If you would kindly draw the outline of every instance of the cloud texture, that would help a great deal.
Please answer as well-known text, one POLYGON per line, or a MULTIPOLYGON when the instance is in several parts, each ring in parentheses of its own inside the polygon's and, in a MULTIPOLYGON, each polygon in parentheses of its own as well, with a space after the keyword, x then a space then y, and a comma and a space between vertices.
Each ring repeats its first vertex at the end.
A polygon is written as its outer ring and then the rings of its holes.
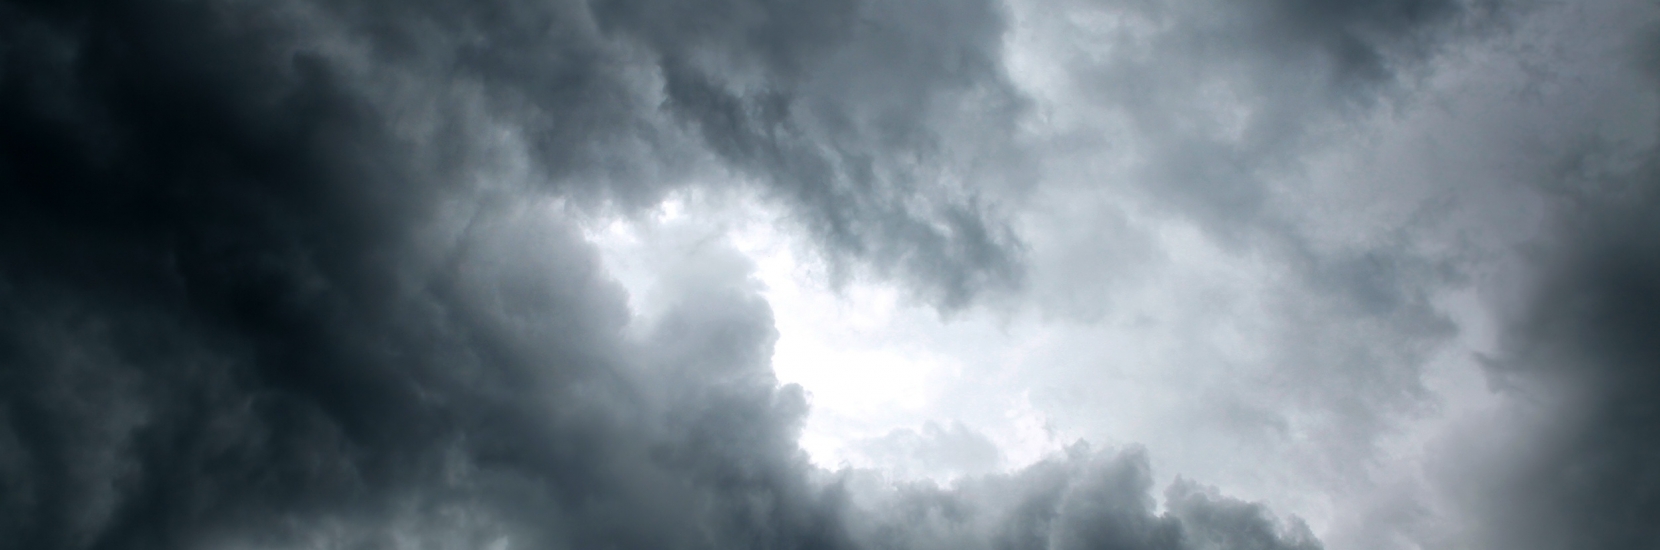
POLYGON ((1308 469, 1317 486, 1372 492, 1386 440, 1439 407, 1426 366, 1467 331, 1436 299, 1452 291, 1474 291, 1497 313, 1497 343, 1480 358, 1500 405, 1429 436, 1444 454, 1398 468, 1423 474, 1395 515, 1354 512, 1344 547, 1633 548, 1657 543, 1660 366, 1660 251, 1653 243, 1659 180, 1660 17, 1640 1, 1590 9, 1468 0, 1033 3, 746 0, 453 0, 0 2, 0 546, 37 549, 256 548, 656 548, 1323 549, 1305 521, 1181 476, 1157 492, 1152 448, 1077 444, 1029 465, 1004 468, 996 442, 959 422, 872 438, 870 452, 905 468, 952 473, 948 484, 814 464, 799 443, 811 409, 807 390, 778 380, 772 364, 779 328, 752 258, 721 237, 686 242, 653 264, 650 307, 610 270, 587 232, 599 220, 649 220, 672 196, 753 197, 783 213, 779 231, 802 235, 832 287, 877 280, 943 316, 983 310, 1085 326, 1111 321, 1123 295, 1181 263, 1157 227, 1188 226, 1209 252, 1268 280, 1243 298, 1228 289, 1173 298, 1158 325, 1195 335, 1237 331, 1245 345, 1182 349, 1183 413, 1235 436, 1308 450, 1297 464, 1261 464, 1261 470, 1308 469), (1328 168, 1366 166, 1343 147, 1433 132, 1420 105, 1459 60, 1495 50, 1545 72, 1613 52, 1609 67, 1493 101, 1498 116, 1453 106, 1471 136, 1453 156, 1498 159, 1468 179, 1414 151, 1398 183, 1328 168), (1541 213, 1522 237, 1499 230, 1517 210, 1541 213), (1513 127, 1536 115, 1537 140, 1517 146, 1513 127))
MULTIPOLYGON (((694 138, 792 207, 829 250, 891 269, 951 305, 985 285, 1016 282, 1012 244, 964 192, 924 186, 912 173, 944 149, 926 123, 972 95, 1015 107, 995 59, 1000 15, 994 6, 952 3, 954 23, 927 35, 909 32, 935 10, 891 5, 714 3, 692 7, 678 4, 377 3, 260 5, 217 3, 7 5, 4 14, 4 349, 4 538, 27 548, 386 547, 690 547, 838 548, 859 545, 839 482, 817 483, 793 439, 806 409, 800 387, 778 385, 767 365, 775 332, 740 257, 718 250, 662 276, 677 290, 671 307, 639 342, 623 337, 628 305, 554 200, 560 197, 648 205, 672 182, 652 175, 694 138), (881 89, 874 98, 839 87, 881 89), (661 109, 648 103, 661 82, 661 109)), ((1130 458, 1126 482, 1098 489, 1121 506, 1075 512, 1150 522, 1143 463, 1130 458)), ((1157 540, 1179 541, 1166 520, 1157 540)))

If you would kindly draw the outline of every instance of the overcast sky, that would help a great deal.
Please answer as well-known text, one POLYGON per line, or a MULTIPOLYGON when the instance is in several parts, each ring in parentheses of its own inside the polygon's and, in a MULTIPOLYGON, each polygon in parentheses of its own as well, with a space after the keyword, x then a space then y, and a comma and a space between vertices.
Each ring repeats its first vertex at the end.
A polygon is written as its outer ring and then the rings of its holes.
POLYGON ((0 549, 410 549, 1563 550, 1660 548, 1660 4, 1647 0, 273 0, 0 1, 0 549))

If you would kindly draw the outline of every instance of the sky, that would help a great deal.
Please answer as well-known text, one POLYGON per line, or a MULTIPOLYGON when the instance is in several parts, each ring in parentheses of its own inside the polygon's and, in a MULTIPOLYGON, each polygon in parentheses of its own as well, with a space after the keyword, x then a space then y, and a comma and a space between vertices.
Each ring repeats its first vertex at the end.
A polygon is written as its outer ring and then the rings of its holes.
POLYGON ((441 549, 1527 550, 1660 548, 1660 262, 1660 4, 1647 0, 631 0, 0 0, 0 549, 436 550, 441 549))

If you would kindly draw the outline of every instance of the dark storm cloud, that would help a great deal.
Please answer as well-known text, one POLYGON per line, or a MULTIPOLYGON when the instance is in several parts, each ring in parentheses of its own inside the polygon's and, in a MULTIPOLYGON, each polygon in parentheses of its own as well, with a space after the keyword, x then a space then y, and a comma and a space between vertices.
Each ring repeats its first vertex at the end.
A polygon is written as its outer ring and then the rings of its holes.
POLYGON ((1583 151, 1566 154, 1562 172, 1544 176, 1561 209, 1554 230, 1531 254, 1536 278, 1519 314, 1512 319, 1501 354, 1487 360, 1491 383, 1518 400, 1509 411, 1524 431, 1509 438, 1512 442, 1482 456, 1499 467, 1452 483, 1472 499, 1480 534, 1491 547, 1535 549, 1652 547, 1660 543, 1660 529, 1652 519, 1660 514, 1660 247, 1654 238, 1660 226, 1660 149, 1641 150, 1639 164, 1630 170, 1608 165, 1619 144, 1593 143, 1583 151))
MULTIPOLYGON (((1013 242, 968 192, 929 180, 937 124, 970 101, 990 101, 996 123, 1013 100, 998 68, 999 9, 987 4, 704 3, 682 14, 685 5, 524 3, 14 3, 0 4, 0 541, 23 549, 260 547, 841 548, 892 540, 868 535, 843 483, 820 483, 795 442, 807 405, 800 387, 779 385, 768 367, 776 329, 741 256, 716 249, 661 274, 670 306, 634 339, 627 301, 554 198, 648 206, 679 181, 650 179, 698 161, 650 102, 654 69, 668 103, 721 158, 753 172, 835 252, 895 273, 950 307, 987 288, 1019 281, 1013 242), (540 186, 500 180, 513 150, 493 140, 501 120, 525 139, 540 186)), ((1022 500, 982 545, 1022 547, 1049 538, 1082 547, 1308 547, 1302 535, 1276 530, 1261 508, 1179 488, 1169 515, 1154 515, 1146 459, 1133 454, 1050 464, 983 484, 1022 500)))
MULTIPOLYGON (((290 545, 321 537, 330 544, 391 544, 399 520, 445 530, 450 506, 507 523, 472 525, 484 539, 508 535, 517 544, 642 547, 751 545, 789 547, 834 545, 832 516, 807 491, 790 429, 803 413, 800 396, 751 380, 728 389, 711 376, 688 376, 678 387, 709 392, 665 412, 691 440, 652 439, 656 419, 618 368, 632 359, 618 331, 629 320, 624 297, 570 227, 518 211, 531 207, 493 207, 462 183, 473 154, 464 134, 422 144, 399 138, 388 113, 327 57, 299 50, 274 14, 233 5, 161 4, 128 11, 8 6, 4 122, 4 393, 7 539, 29 548, 170 548, 232 543, 290 545), (446 203, 485 201, 449 239, 419 239, 445 230, 446 203)), ((686 312, 693 330, 670 340, 704 362, 755 368, 771 338, 770 317, 751 295, 730 315, 714 315, 715 297, 686 312)))

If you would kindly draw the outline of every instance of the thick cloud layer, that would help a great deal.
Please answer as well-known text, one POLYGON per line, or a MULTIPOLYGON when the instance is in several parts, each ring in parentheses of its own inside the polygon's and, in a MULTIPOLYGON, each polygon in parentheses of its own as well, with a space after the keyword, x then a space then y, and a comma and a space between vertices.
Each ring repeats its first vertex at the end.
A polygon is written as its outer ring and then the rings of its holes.
POLYGON ((1256 548, 1278 550, 1309 550, 1323 548, 1299 521, 1282 522, 1262 507, 1219 496, 1215 491, 1180 479, 1165 492, 1166 513, 1153 512, 1152 482, 1144 452, 1134 449, 1116 453, 1093 452, 1081 444, 1068 449, 1066 455, 1033 465, 1013 475, 973 479, 947 491, 927 484, 897 488, 898 496, 869 517, 878 521, 858 526, 878 548, 1159 549, 1256 548))
POLYGON ((1464 283, 1467 252, 1446 245, 1444 196, 1419 192, 1384 166, 1368 166, 1376 175, 1320 172, 1319 161, 1375 145, 1368 133, 1411 107, 1421 82, 1444 55, 1497 30, 1519 7, 1504 4, 1460 1, 1276 2, 1061 2, 1053 13, 1037 2, 1025 13, 1035 46, 1060 73, 1037 91, 1052 103, 1059 148, 1048 168, 1056 181, 1045 208, 1062 212, 1062 220, 1038 220, 1033 239, 1064 243, 1034 254, 1036 291, 1059 316, 1091 322, 1111 315, 1111 300, 1134 301, 1118 288, 1157 285, 1144 280, 1175 276, 1169 225, 1192 226, 1245 282, 1225 281, 1213 290, 1193 284, 1142 314, 1182 328, 1183 372, 1196 416, 1278 445, 1312 446, 1305 467, 1333 480, 1363 480, 1383 438, 1436 403, 1424 383, 1424 365, 1459 332, 1435 302, 1437 293, 1464 283), (1368 228, 1366 217, 1393 200, 1414 213, 1368 228), (1205 333, 1222 333, 1222 350, 1206 349, 1205 333), (1351 195, 1381 195, 1385 201, 1348 204, 1351 195))
POLYGON ((1498 352, 1484 359, 1491 384, 1514 401, 1500 413, 1509 417, 1471 428, 1471 441, 1449 445, 1447 451, 1472 455, 1475 461, 1450 460, 1443 473, 1454 492, 1476 510, 1471 530, 1489 546, 1517 548, 1628 548, 1660 545, 1660 531, 1649 518, 1660 512, 1660 432, 1660 348, 1655 337, 1660 334, 1660 251, 1654 240, 1660 205, 1660 125, 1651 112, 1660 99, 1659 26, 1654 11, 1609 7, 1580 15, 1624 32, 1585 41, 1615 61, 1609 73, 1588 69, 1596 86, 1564 86, 1560 96, 1584 104, 1589 116, 1562 122, 1561 136, 1568 144, 1549 153, 1527 183, 1540 189, 1551 210, 1546 234, 1530 243, 1506 318, 1507 331, 1498 352), (1622 87, 1639 88, 1650 114, 1621 103, 1595 104, 1584 96, 1622 87), (1476 460, 1500 466, 1484 472, 1476 460))
MULTIPOLYGON (((1155 493, 1156 446, 1093 450, 1081 442, 1034 464, 1006 470, 998 443, 963 422, 927 424, 863 442, 888 471, 815 467, 798 443, 809 412, 809 392, 778 380, 771 365, 779 326, 751 259, 723 238, 693 233, 652 265, 650 302, 626 289, 585 236, 595 220, 648 218, 672 196, 756 199, 785 213, 779 231, 802 233, 832 286, 877 280, 942 314, 990 306, 1015 319, 1030 305, 1093 340, 1139 278, 1178 274, 1176 255, 1209 254, 1248 282, 1183 287, 1138 324, 1175 327, 1177 408, 1242 441, 1234 470, 1295 471, 1382 512, 1344 510, 1349 547, 1632 548, 1660 543, 1658 335, 1660 180, 1660 17, 1641 1, 1584 8, 1470 0, 1163 2, 641 0, 17 2, 0 2, 0 542, 19 548, 798 548, 1321 549, 1305 522, 1183 477, 1155 493), (1438 407, 1427 365, 1468 330, 1437 299, 1473 287, 1496 312, 1495 346, 1481 360, 1500 405, 1435 435, 1443 455, 1422 464, 1388 463, 1383 443, 1438 407), (1514 35, 1515 94, 1446 93, 1447 67, 1476 67, 1514 35), (1366 176, 1356 150, 1418 134, 1465 143, 1426 153, 1385 152, 1366 176), (1373 498, 1375 472, 1415 469, 1433 486, 1373 498), (1506 236, 1506 215, 1537 208, 1535 233, 1506 236), (1298 461, 1261 464, 1260 446, 1295 446, 1298 461), (1419 102, 1453 97, 1493 107, 1447 106, 1445 123, 1419 102), (1603 59, 1609 65, 1558 79, 1538 75, 1603 59)), ((1070 343, 1051 361, 1092 385, 1107 380, 1086 343, 1070 343)), ((1022 400, 1105 400, 1128 392, 1081 383, 1050 391, 1034 383, 1022 400)), ((1160 444, 1208 434, 1155 433, 1160 444)))
MULTIPOLYGON (((778 385, 767 364, 776 333, 742 256, 716 248, 660 274, 672 305, 633 337, 626 293, 608 278, 570 220, 593 205, 647 206, 674 184, 673 171, 727 162, 793 210, 828 249, 900 278, 949 308, 986 287, 1019 282, 1018 247, 964 186, 935 187, 934 157, 957 153, 936 128, 966 102, 992 102, 989 116, 1003 124, 1018 105, 998 71, 999 9, 985 4, 599 3, 351 3, 331 5, 161 2, 155 3, 7 3, 0 13, 0 151, 1 375, 0 538, 20 548, 884 547, 910 525, 864 528, 878 519, 849 502, 847 481, 820 480, 794 442, 806 407, 800 387, 778 385)), ((1181 487, 1170 514, 1153 515, 1145 458, 1081 452, 1069 460, 982 482, 1022 499, 1006 521, 952 515, 942 528, 991 530, 1015 546, 1176 548, 1240 542, 1312 546, 1304 533, 1283 534, 1260 509, 1181 487)), ((933 499, 949 508, 966 496, 939 492, 933 499)))

